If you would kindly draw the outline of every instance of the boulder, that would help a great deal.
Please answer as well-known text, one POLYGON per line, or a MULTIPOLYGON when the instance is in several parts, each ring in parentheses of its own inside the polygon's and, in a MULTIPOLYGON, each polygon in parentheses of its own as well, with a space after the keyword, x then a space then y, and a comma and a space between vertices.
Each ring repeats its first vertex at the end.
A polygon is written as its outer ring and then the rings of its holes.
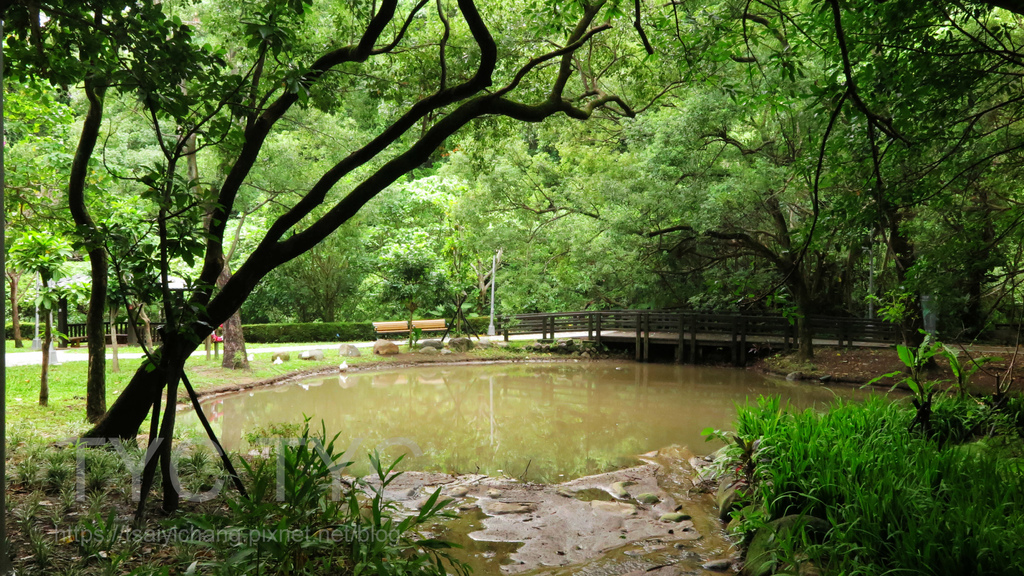
POLYGON ((454 352, 465 352, 474 348, 474 342, 469 338, 460 337, 450 339, 447 346, 454 352))
POLYGON ((803 374, 800 372, 793 372, 788 374, 787 373, 786 380, 789 381, 795 381, 800 380, 803 378, 803 374))
POLYGON ((440 351, 436 348, 428 346, 422 347, 419 351, 420 354, 427 355, 438 355, 440 351))
POLYGON ((426 339, 420 341, 419 344, 420 347, 432 347, 439 350, 443 348, 444 346, 442 341, 438 339, 426 339))
POLYGON ((742 482, 726 478, 720 484, 715 498, 719 508, 720 519, 724 522, 730 521, 730 512, 740 505, 737 489, 743 486, 742 482))
POLYGON ((279 359, 281 362, 290 361, 290 354, 287 352, 275 352, 272 357, 272 361, 276 363, 279 359))
POLYGON ((399 352, 399 347, 393 342, 386 340, 378 340, 374 342, 373 349, 373 354, 385 356, 389 355, 397 355, 399 352))
POLYGON ((793 546, 799 546, 804 542, 821 542, 829 530, 829 523, 819 518, 802 515, 789 515, 773 521, 757 530, 748 548, 745 565, 742 573, 746 576, 766 576, 774 573, 778 557, 783 549, 793 551, 793 546))
POLYGON ((338 352, 340 356, 347 357, 357 357, 362 356, 358 348, 352 344, 344 343, 339 346, 338 352))
POLYGON ((301 352, 299 358, 305 360, 323 360, 325 356, 323 351, 319 349, 314 349, 301 352))
POLYGON ((481 349, 488 349, 493 348, 494 344, 491 340, 485 339, 481 339, 473 343, 475 347, 481 349))
POLYGON ((443 349, 441 350, 440 351, 440 355, 449 355, 453 353, 451 350, 447 349, 443 349))

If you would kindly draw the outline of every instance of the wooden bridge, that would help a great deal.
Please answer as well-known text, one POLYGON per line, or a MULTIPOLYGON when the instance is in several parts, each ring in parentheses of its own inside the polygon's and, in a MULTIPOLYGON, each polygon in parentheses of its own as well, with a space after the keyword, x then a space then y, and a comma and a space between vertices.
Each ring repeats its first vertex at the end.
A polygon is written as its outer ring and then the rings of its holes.
MULTIPOLYGON (((586 339, 600 344, 606 342, 634 343, 638 362, 649 360, 651 344, 675 346, 675 360, 681 364, 687 357, 690 363, 696 363, 703 348, 728 348, 734 365, 744 365, 750 347, 790 349, 798 344, 797 324, 781 316, 761 316, 690 313, 685 312, 624 310, 620 311, 580 312, 517 315, 498 318, 497 328, 507 340, 510 335, 527 334, 541 334, 543 339, 554 339, 560 333, 586 339)), ((886 347, 902 341, 898 326, 883 321, 851 318, 811 317, 810 321, 814 336, 813 344, 846 347, 886 347)))

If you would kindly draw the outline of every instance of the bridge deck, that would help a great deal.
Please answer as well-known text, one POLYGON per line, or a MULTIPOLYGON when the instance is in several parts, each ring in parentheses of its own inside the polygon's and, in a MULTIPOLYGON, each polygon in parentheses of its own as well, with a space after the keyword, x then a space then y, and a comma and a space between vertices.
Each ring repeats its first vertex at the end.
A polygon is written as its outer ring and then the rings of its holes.
MULTIPOLYGON (((527 314, 499 319, 500 329, 507 339, 509 335, 540 334, 542 339, 569 335, 599 342, 635 343, 637 361, 648 359, 651 344, 676 346, 676 360, 682 362, 687 351, 691 362, 695 362, 702 348, 730 347, 733 362, 738 365, 745 364, 748 350, 752 347, 795 347, 799 339, 794 321, 780 316, 756 316, 733 314, 710 314, 667 311, 626 311, 577 312, 542 314, 527 314)), ((885 348, 901 340, 898 327, 881 321, 850 318, 811 317, 805 321, 812 334, 812 345, 885 348)))

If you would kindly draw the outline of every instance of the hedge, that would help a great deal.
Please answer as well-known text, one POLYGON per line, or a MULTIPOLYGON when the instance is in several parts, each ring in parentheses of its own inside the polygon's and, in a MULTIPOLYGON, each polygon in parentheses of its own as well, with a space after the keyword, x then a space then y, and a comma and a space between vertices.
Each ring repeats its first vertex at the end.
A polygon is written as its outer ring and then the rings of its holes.
POLYGON ((255 324, 243 325, 243 331, 246 342, 261 343, 353 341, 366 341, 375 339, 371 322, 335 322, 333 323, 300 323, 278 324, 255 324))
MULTIPOLYGON (((325 342, 371 341, 375 339, 372 322, 336 322, 332 323, 292 323, 270 324, 251 324, 243 325, 243 330, 247 343, 325 342)), ((489 321, 487 317, 470 318, 470 324, 478 334, 485 335, 489 321)))

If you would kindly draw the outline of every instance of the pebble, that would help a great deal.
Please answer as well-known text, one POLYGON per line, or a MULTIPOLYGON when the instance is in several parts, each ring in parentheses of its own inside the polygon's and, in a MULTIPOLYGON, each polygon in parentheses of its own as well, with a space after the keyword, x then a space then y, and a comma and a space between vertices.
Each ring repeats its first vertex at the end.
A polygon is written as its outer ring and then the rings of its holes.
POLYGON ((704 563, 702 566, 704 569, 716 571, 725 571, 730 569, 732 562, 728 559, 717 559, 704 563))
POLYGON ((680 522, 686 520, 690 520, 692 516, 679 512, 674 512, 661 515, 660 521, 665 522, 680 522))
POLYGON ((651 493, 643 493, 636 496, 636 500, 641 503, 646 504, 657 504, 660 500, 655 494, 651 493))
POLYGON ((462 498, 466 496, 469 491, 468 487, 464 486, 457 486, 450 489, 447 495, 454 498, 462 498))

